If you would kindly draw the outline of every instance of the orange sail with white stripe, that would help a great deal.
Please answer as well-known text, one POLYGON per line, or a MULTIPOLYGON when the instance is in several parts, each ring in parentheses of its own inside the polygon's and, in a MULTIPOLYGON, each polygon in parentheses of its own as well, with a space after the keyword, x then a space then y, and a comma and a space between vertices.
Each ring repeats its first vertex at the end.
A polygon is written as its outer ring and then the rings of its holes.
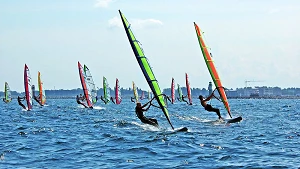
POLYGON ((203 37, 203 33, 195 22, 194 23, 194 24, 196 32, 198 39, 199 44, 207 66, 209 71, 212 78, 223 103, 230 117, 232 118, 228 101, 225 91, 218 74, 213 62, 212 58, 207 46, 205 45, 203 37))

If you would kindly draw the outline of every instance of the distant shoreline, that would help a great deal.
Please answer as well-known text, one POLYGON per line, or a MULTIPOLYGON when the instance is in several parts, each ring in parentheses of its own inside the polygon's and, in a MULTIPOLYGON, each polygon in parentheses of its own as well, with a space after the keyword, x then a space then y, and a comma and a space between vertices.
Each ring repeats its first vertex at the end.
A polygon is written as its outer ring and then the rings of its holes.
MULTIPOLYGON (((300 96, 259 96, 257 97, 226 97, 229 99, 300 99, 300 96)), ((76 96, 47 96, 47 99, 76 99, 76 96)), ((124 99, 130 99, 131 96, 126 96, 124 97, 122 98, 124 99)), ((193 99, 196 99, 197 97, 198 96, 194 96, 193 99)), ((13 97, 13 99, 17 99, 17 97, 13 97)), ((148 99, 143 99, 146 100, 148 99)))

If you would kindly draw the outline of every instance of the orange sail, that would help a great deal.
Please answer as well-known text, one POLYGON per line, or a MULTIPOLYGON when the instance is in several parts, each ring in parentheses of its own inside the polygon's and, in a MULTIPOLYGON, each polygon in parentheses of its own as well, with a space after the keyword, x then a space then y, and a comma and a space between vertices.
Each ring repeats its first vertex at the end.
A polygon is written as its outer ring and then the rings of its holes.
POLYGON ((223 103, 230 117, 232 118, 229 105, 225 91, 218 74, 211 57, 211 53, 208 51, 208 47, 205 45, 203 37, 203 33, 195 22, 194 23, 194 24, 200 47, 203 54, 204 58, 205 61, 209 71, 212 78, 223 103))

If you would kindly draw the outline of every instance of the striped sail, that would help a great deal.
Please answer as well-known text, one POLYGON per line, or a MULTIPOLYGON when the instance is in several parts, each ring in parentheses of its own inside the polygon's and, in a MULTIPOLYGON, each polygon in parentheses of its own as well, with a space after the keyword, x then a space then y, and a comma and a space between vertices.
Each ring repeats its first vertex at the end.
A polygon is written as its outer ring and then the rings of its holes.
POLYGON ((78 66, 80 79, 84 95, 85 99, 86 99, 87 107, 91 107, 93 106, 92 102, 92 98, 91 94, 89 94, 88 86, 86 81, 86 77, 84 71, 84 69, 80 63, 81 62, 78 62, 78 66))
POLYGON ((89 69, 85 64, 84 67, 84 75, 87 88, 89 97, 91 100, 93 105, 94 104, 97 102, 97 92, 95 84, 92 77, 91 73, 89 69))
POLYGON ((106 78, 103 76, 103 84, 104 98, 102 99, 104 99, 106 104, 110 102, 110 90, 109 85, 106 78))
POLYGON ((7 103, 11 102, 12 99, 11 94, 10 88, 7 82, 5 82, 4 95, 4 102, 7 103))
POLYGON ((198 40, 203 56, 208 69, 210 74, 219 94, 224 105, 230 117, 232 118, 229 105, 226 94, 220 79, 216 69, 213 62, 211 55, 210 51, 209 53, 209 48, 205 45, 203 37, 203 33, 195 22, 194 21, 194 25, 198 40))
POLYGON ((175 101, 175 85, 174 78, 172 78, 171 87, 171 103, 174 103, 175 101))
POLYGON ((139 102, 139 98, 137 90, 137 88, 134 82, 132 82, 133 88, 134 98, 136 102, 139 102))
POLYGON ((130 27, 129 23, 125 17, 121 12, 119 9, 119 13, 121 17, 123 25, 129 41, 138 63, 150 88, 154 95, 157 101, 165 116, 172 128, 173 129, 174 129, 173 125, 171 123, 169 116, 168 110, 165 104, 164 97, 161 92, 158 82, 156 79, 147 59, 144 54, 143 50, 140 43, 139 42, 135 37, 130 27))
POLYGON ((43 89, 43 83, 41 79, 41 75, 39 71, 38 74, 38 81, 39 95, 39 100, 42 106, 43 105, 44 105, 46 101, 46 97, 45 92, 43 89))
POLYGON ((24 83, 25 93, 25 97, 27 105, 27 110, 31 110, 32 108, 32 98, 33 94, 32 96, 31 85, 32 87, 31 82, 31 77, 29 69, 27 65, 25 63, 24 70, 24 83))
POLYGON ((186 84, 187 94, 189 102, 189 104, 192 104, 192 99, 190 85, 188 78, 188 74, 187 73, 185 74, 186 78, 186 84))
POLYGON ((116 103, 116 104, 120 104, 122 100, 121 95, 120 87, 119 82, 119 81, 116 77, 115 95, 116 103))
POLYGON ((180 102, 183 101, 182 98, 182 94, 183 96, 182 91, 182 90, 179 84, 177 84, 177 89, 179 98, 178 96, 178 98, 180 102))

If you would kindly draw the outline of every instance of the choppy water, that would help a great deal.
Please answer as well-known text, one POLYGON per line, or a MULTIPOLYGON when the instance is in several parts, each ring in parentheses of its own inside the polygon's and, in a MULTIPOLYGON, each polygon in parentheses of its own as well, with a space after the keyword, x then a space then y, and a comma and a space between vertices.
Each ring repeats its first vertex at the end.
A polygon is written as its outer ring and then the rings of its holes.
MULTIPOLYGON (((161 128, 159 129, 143 124, 137 119, 133 110, 135 105, 128 100, 124 101, 119 105, 97 103, 95 109, 84 109, 77 105, 75 100, 47 100, 47 106, 39 107, 36 103, 33 111, 22 111, 16 100, 8 104, 0 103, 1 120, 0 127, 0 168, 140 168, 278 168, 300 168, 300 132, 299 128, 300 108, 300 100, 230 100, 233 116, 241 115, 244 119, 241 123, 237 123, 227 126, 223 123, 216 121, 217 115, 213 113, 204 111, 199 104, 189 106, 183 103, 177 103, 169 106, 171 120, 175 128, 185 126, 189 128, 189 132, 180 132, 174 133, 161 112, 156 108, 150 108, 145 116, 157 118, 161 128)), ((227 117, 225 111, 220 103, 213 101, 213 105, 221 108, 223 117, 227 117)))

